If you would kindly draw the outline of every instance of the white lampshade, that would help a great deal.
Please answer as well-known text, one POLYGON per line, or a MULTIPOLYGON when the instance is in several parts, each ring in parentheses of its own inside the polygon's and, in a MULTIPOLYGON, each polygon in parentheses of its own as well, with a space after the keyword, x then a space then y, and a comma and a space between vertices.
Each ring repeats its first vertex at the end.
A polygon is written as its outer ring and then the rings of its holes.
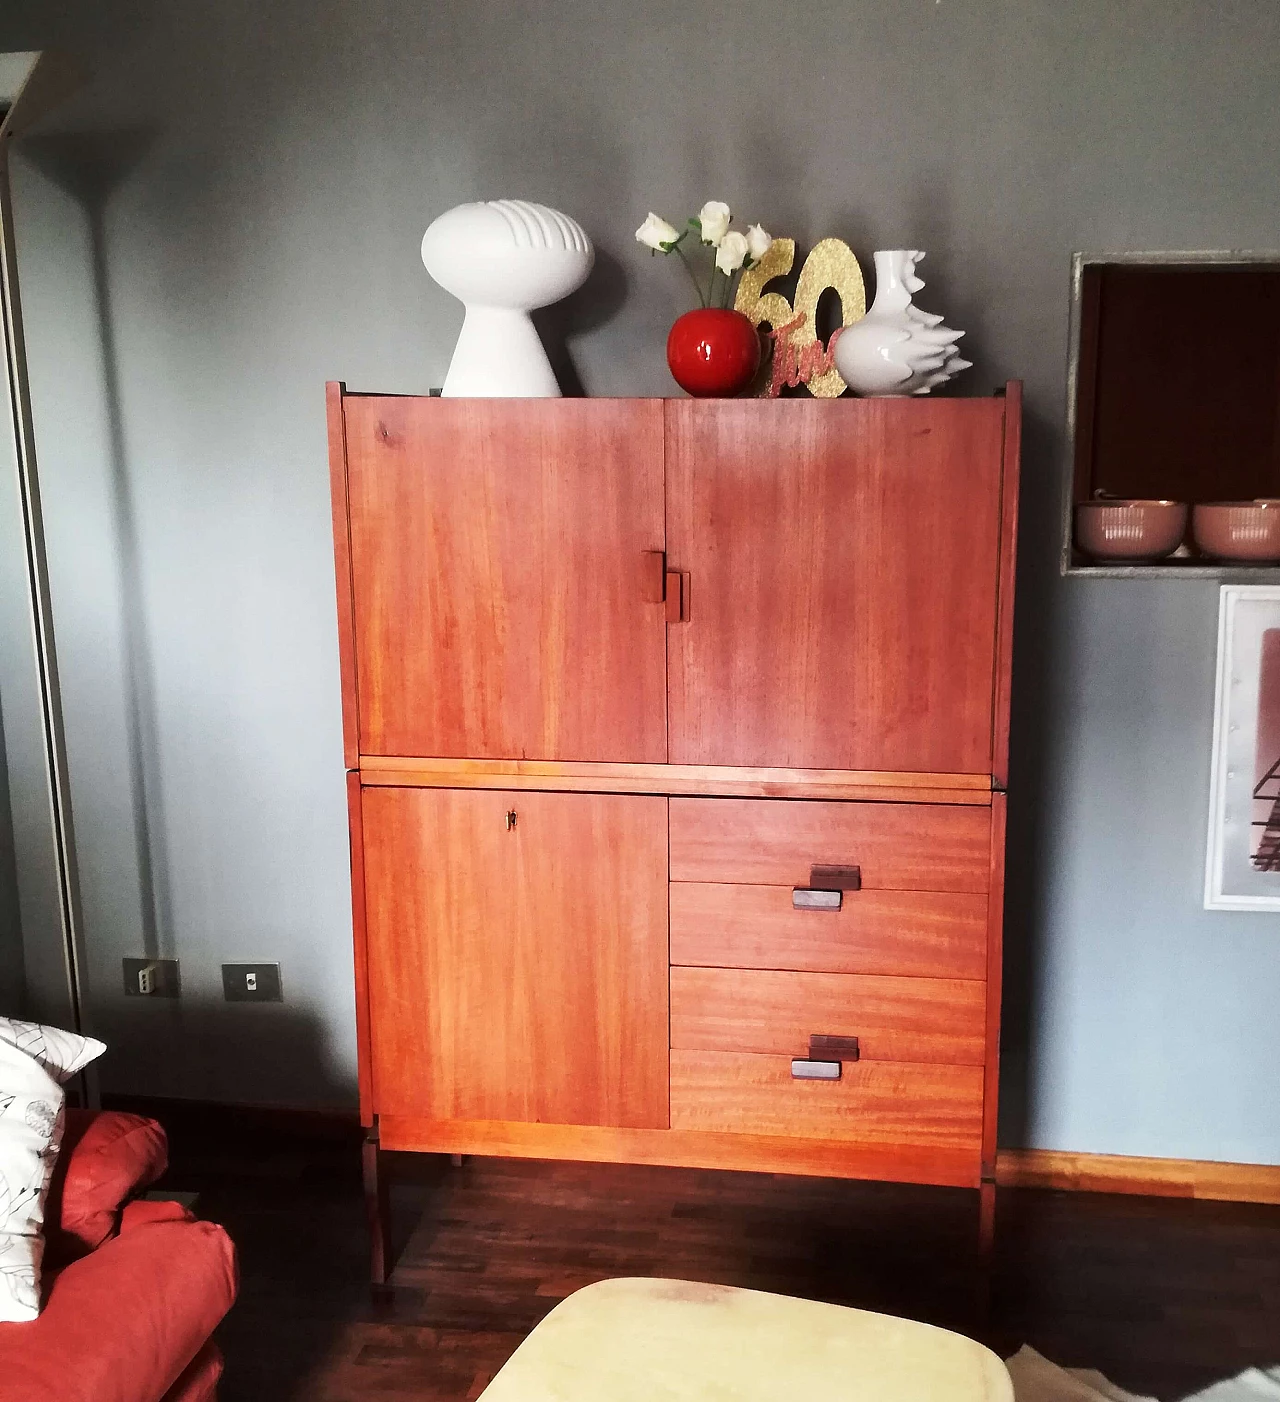
POLYGON ((437 282, 465 304, 465 319, 442 390, 445 396, 503 397, 555 397, 561 392, 528 312, 566 297, 586 280, 595 259, 591 242, 579 223, 558 211, 525 201, 500 200, 459 205, 438 217, 426 230, 420 247, 425 268, 437 282))

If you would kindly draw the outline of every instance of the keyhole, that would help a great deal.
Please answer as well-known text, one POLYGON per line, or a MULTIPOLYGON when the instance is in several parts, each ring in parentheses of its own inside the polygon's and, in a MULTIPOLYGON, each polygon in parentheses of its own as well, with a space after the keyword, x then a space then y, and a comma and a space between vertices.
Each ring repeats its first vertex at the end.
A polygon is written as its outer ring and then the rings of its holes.
POLYGON ((505 816, 506 827, 508 831, 515 828, 517 823, 517 812, 514 810, 508 810, 505 816))

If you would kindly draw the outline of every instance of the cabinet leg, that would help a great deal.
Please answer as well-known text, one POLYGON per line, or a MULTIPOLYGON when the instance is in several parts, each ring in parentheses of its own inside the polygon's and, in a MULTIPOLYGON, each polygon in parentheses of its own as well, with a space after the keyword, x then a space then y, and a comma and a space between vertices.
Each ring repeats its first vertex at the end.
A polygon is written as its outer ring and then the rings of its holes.
POLYGON ((984 1180, 979 1187, 978 1253, 974 1275, 973 1316, 972 1331, 976 1337, 984 1338, 991 1329, 996 1185, 994 1181, 984 1180))
POLYGON ((390 1272, 390 1213, 389 1188, 385 1166, 381 1161, 381 1154, 376 1130, 370 1130, 366 1135, 362 1148, 363 1183, 370 1238, 371 1255, 370 1259, 371 1283, 377 1286, 384 1285, 390 1272))
POLYGON ((996 1184, 993 1180, 983 1180, 979 1190, 979 1252, 985 1267, 989 1268, 992 1260, 995 1232, 996 1184))

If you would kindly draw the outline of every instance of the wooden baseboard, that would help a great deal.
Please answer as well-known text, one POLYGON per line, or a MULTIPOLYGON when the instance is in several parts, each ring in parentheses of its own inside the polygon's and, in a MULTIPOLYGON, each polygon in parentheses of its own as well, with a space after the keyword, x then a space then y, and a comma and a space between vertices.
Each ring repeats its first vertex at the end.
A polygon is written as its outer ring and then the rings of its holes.
POLYGON ((1000 1150, 997 1159, 997 1184, 1007 1186, 1273 1204, 1280 1204, 1280 1165, 1269 1165, 1122 1156, 1046 1150, 1000 1150))

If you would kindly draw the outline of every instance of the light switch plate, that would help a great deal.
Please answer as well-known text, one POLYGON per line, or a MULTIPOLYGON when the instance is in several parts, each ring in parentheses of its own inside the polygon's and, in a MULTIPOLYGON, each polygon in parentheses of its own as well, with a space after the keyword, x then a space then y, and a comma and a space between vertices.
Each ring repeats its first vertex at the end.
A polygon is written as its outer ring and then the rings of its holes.
POLYGON ((283 1001, 279 963, 231 963, 222 965, 224 996, 227 1001, 283 1001))

